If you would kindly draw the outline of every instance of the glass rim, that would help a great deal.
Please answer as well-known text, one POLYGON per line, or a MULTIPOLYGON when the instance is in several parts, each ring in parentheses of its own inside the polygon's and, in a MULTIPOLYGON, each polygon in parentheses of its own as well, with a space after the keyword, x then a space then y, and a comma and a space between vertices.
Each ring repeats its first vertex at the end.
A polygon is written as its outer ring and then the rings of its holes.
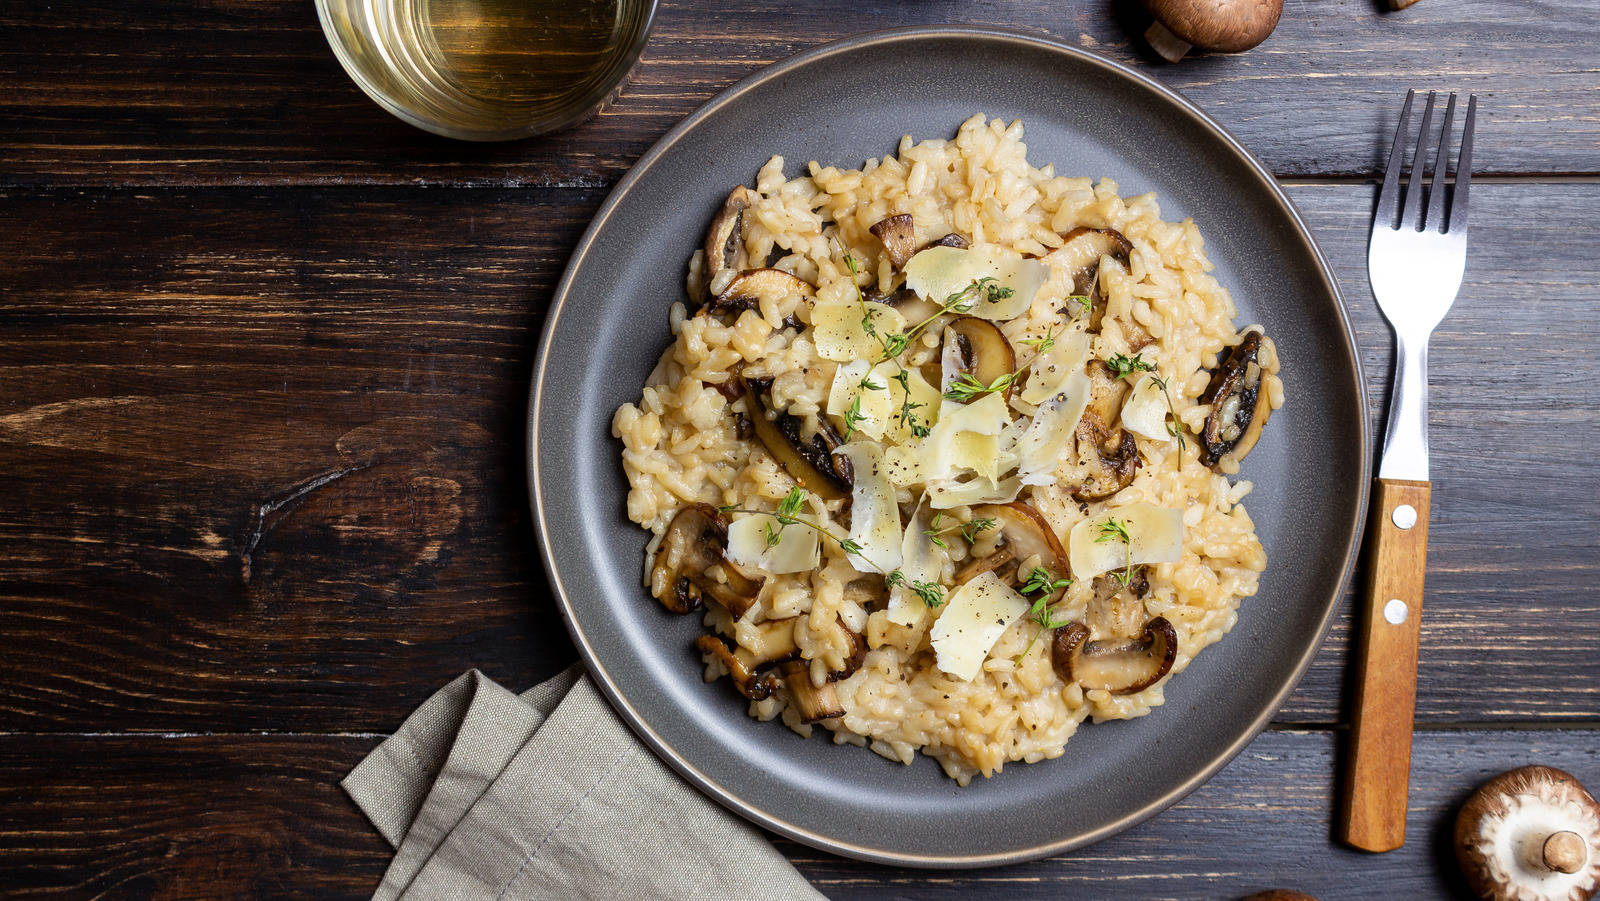
POLYGON ((641 11, 632 18, 639 24, 630 41, 609 56, 604 67, 597 76, 589 79, 587 87, 564 98, 552 106, 531 113, 527 121, 497 129, 475 129, 436 119, 403 102, 370 78, 353 56, 333 23, 328 4, 337 0, 316 0, 316 9, 325 39, 344 72, 366 96, 391 115, 419 129, 448 138, 476 142, 502 142, 549 134, 578 124, 597 112, 625 83, 640 59, 652 31, 659 0, 638 0, 641 11))

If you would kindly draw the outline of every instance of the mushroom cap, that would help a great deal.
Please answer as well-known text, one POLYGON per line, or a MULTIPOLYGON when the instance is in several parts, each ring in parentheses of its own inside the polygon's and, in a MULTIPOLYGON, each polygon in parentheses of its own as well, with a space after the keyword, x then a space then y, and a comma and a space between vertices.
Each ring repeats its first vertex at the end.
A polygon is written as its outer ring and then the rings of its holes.
POLYGON ((1600 887, 1600 806, 1573 776, 1555 768, 1533 765, 1502 773, 1478 789, 1460 809, 1455 833, 1457 857, 1471 887, 1482 898, 1510 901, 1581 900, 1591 897, 1600 887))
POLYGON ((1169 30, 1184 41, 1202 49, 1229 52, 1243 51, 1258 45, 1274 30, 1282 12, 1283 0, 1144 0, 1146 10, 1169 30))

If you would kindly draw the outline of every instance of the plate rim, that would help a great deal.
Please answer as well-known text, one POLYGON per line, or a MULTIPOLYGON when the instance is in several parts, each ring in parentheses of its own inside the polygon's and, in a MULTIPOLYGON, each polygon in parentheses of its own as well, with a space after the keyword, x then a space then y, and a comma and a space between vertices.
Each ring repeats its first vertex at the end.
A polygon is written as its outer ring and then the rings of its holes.
POLYGON ((817 849, 872 863, 928 869, 968 869, 1021 863, 1094 844, 1159 814, 1202 786, 1242 752, 1269 723, 1298 686, 1324 644, 1343 595, 1350 584, 1368 516, 1368 484, 1371 480, 1371 423, 1364 392, 1365 376, 1346 302, 1332 269, 1305 220, 1269 169, 1235 137, 1190 100, 1151 77, 1127 65, 1045 34, 997 26, 919 25, 869 31, 822 44, 767 65, 732 84, 677 123, 643 153, 613 187, 573 249, 545 313, 530 382, 525 431, 526 472, 536 540, 548 580, 568 632, 587 671, 615 711, 652 752, 708 797, 750 822, 817 849), (1254 720, 1204 766, 1169 791, 1095 829, 1025 848, 952 857, 886 851, 802 828, 728 790, 672 748, 629 701, 596 655, 575 615, 549 540, 538 450, 539 420, 553 333, 567 304, 573 281, 597 238, 622 200, 658 159, 670 152, 684 134, 754 88, 825 58, 897 42, 944 39, 1010 42, 1065 55, 1160 94, 1233 153, 1263 183, 1311 257, 1324 288, 1333 299, 1341 339, 1349 359, 1359 431, 1358 458, 1360 485, 1353 526, 1344 548, 1338 583, 1325 603, 1316 637, 1296 661, 1291 675, 1254 720))

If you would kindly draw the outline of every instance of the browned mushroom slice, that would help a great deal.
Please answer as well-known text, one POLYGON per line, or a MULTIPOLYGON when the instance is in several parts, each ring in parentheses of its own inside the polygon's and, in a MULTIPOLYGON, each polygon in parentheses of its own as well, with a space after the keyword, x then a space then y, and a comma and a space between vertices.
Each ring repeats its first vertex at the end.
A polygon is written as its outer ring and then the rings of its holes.
MULTIPOLYGON (((960 372, 968 374, 985 386, 993 385, 998 380, 1013 374, 1015 370, 1015 353, 1008 340, 994 323, 971 316, 964 316, 954 319, 946 328, 954 338, 960 372)), ((1009 401, 1011 390, 1009 383, 1003 390, 1004 397, 1009 401)))
POLYGON ((1258 359, 1262 334, 1251 330, 1230 352, 1214 373, 1208 387, 1198 400, 1211 408, 1200 436, 1200 459, 1204 464, 1220 471, 1224 461, 1238 462, 1244 458, 1257 442, 1271 411, 1267 392, 1262 389, 1263 371, 1258 359))
POLYGON ((817 432, 809 440, 802 437, 802 425, 800 419, 770 408, 770 380, 744 380, 744 393, 752 408, 748 411, 755 435, 790 476, 802 487, 828 500, 848 499, 853 479, 847 461, 831 452, 841 444, 840 438, 825 418, 819 418, 817 432))
POLYGON ((949 233, 935 241, 929 243, 923 248, 936 246, 951 247, 959 249, 967 249, 970 245, 966 238, 956 233, 949 233))
POLYGON ((1084 621, 1105 633, 1128 634, 1138 630, 1148 615, 1143 599, 1149 594, 1150 588, 1147 565, 1141 564, 1128 569, 1118 569, 1095 577, 1091 583, 1092 595, 1085 609, 1084 621))
POLYGON ((651 571, 651 592, 670 612, 686 614, 698 609, 707 597, 721 604, 736 618, 741 618, 755 601, 762 583, 746 577, 725 559, 727 543, 727 521, 715 508, 705 504, 690 504, 675 515, 661 541, 651 571))
POLYGON ((754 647, 740 646, 734 653, 747 668, 753 670, 787 660, 799 658, 799 651, 794 636, 794 629, 799 617, 789 617, 782 619, 765 621, 754 625, 755 632, 754 647))
POLYGON ((729 648, 724 641, 713 635, 705 634, 700 636, 696 643, 699 650, 703 653, 716 656, 728 671, 730 679, 738 690, 748 699, 759 701, 770 697, 776 686, 776 679, 770 674, 757 674, 729 648))
MULTIPOLYGON (((961 585, 985 572, 992 572, 1015 587, 1027 581, 1030 572, 1023 570, 1023 565, 1031 560, 1037 560, 1037 566, 1045 569, 1053 580, 1065 579, 1070 569, 1067 556, 1053 531, 1045 520, 1032 506, 1021 500, 1005 504, 986 504, 972 508, 972 520, 991 519, 999 533, 995 547, 988 555, 971 559, 955 575, 956 584, 961 585)), ((1059 589, 1048 601, 1053 604, 1065 590, 1059 589)))
POLYGON ((783 270, 764 268, 745 271, 734 277, 724 290, 713 299, 706 309, 708 313, 722 317, 730 322, 746 310, 760 311, 761 303, 774 304, 794 295, 812 296, 815 290, 809 283, 783 270))
MULTIPOLYGON (((749 261, 743 238, 743 213, 756 201, 756 195, 741 184, 732 190, 707 230, 703 250, 703 286, 710 286, 717 275, 727 269, 739 270, 748 267, 749 261)), ((702 304, 707 298, 703 295, 693 299, 702 304)))
POLYGON ((880 239, 893 266, 897 269, 901 269, 916 251, 913 217, 909 214, 898 214, 881 220, 870 227, 869 231, 880 239))
POLYGON ((814 723, 844 715, 844 711, 838 700, 837 695, 831 682, 819 687, 812 684, 807 666, 804 661, 795 660, 780 664, 779 670, 793 702, 804 723, 814 723))
POLYGON ((1132 434, 1119 426, 1121 409, 1130 386, 1115 375, 1103 361, 1093 359, 1086 369, 1091 385, 1088 407, 1077 425, 1076 440, 1080 463, 1087 473, 1072 495, 1079 502, 1105 500, 1131 484, 1140 464, 1136 440, 1132 434))
POLYGON ((1141 461, 1134 436, 1123 428, 1107 428, 1094 413, 1085 413, 1078 425, 1076 439, 1079 445, 1080 458, 1088 460, 1087 472, 1078 486, 1072 492, 1072 497, 1082 503, 1108 499, 1132 483, 1141 461))
POLYGON ((1121 638, 1089 641, 1089 629, 1081 623, 1072 623, 1057 630, 1052 646, 1052 666, 1063 682, 1080 684, 1086 690, 1100 689, 1116 694, 1136 692, 1151 686, 1171 670, 1176 657, 1177 637, 1174 627, 1163 617, 1155 617, 1146 622, 1142 635, 1135 639, 1121 638))
POLYGON ((836 616, 836 621, 839 627, 845 634, 851 646, 851 650, 840 669, 830 672, 828 679, 829 683, 850 677, 863 665, 867 649, 866 641, 863 635, 849 628, 841 616, 836 616))
POLYGON ((1062 235, 1064 244, 1049 255, 1050 261, 1070 273, 1073 282, 1072 295, 1091 298, 1087 329, 1092 333, 1099 331, 1106 305, 1100 277, 1102 259, 1110 257, 1127 268, 1133 244, 1121 233, 1114 229, 1098 229, 1078 227, 1062 235))

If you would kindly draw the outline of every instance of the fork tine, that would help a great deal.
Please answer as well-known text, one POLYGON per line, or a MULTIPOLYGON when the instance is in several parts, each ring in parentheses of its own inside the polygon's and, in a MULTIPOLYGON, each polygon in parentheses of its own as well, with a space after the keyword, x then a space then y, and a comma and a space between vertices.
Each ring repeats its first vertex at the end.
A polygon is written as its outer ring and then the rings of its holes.
POLYGON ((1401 229, 1420 230, 1421 203, 1423 191, 1423 181, 1427 160, 1428 138, 1431 132, 1436 93, 1430 91, 1427 102, 1407 184, 1400 226, 1401 229))
POLYGON ((1429 183, 1427 210, 1423 225, 1429 230, 1436 233, 1443 233, 1445 229, 1443 200, 1446 192, 1446 179, 1448 170, 1451 129, 1456 103, 1456 94, 1452 92, 1449 96, 1434 162, 1434 169, 1429 183))
POLYGON ((1476 100, 1475 95, 1470 95, 1466 114, 1459 161, 1457 167, 1455 187, 1452 196, 1449 214, 1449 233, 1453 234, 1459 231, 1465 233, 1468 222, 1468 199, 1471 171, 1471 157, 1473 142, 1476 100))
POLYGON ((1381 227, 1393 230, 1396 224, 1399 196, 1398 186, 1415 90, 1408 92, 1397 126, 1379 197, 1375 221, 1381 227))

